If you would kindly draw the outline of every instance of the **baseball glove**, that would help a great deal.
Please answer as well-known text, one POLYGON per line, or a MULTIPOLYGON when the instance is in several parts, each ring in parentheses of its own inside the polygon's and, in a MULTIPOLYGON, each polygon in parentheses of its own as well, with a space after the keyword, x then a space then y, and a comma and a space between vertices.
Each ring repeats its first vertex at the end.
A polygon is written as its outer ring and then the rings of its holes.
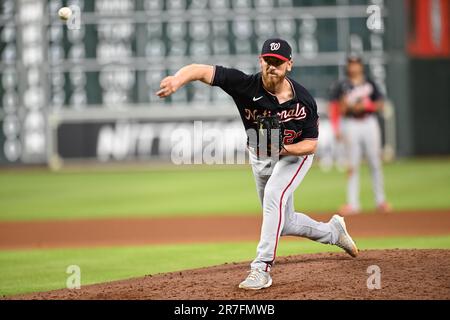
POLYGON ((284 126, 279 120, 278 116, 261 116, 261 115, 257 117, 258 141, 258 154, 261 156, 266 156, 270 157, 275 155, 272 153, 279 153, 284 147, 283 142, 283 138, 284 126))

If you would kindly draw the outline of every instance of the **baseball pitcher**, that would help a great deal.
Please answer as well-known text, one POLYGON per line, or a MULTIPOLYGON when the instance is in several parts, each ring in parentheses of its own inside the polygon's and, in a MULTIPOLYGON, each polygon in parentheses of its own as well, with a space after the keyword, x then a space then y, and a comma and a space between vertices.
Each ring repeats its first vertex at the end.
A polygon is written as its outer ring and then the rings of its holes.
POLYGON ((280 236, 287 235, 303 237, 326 244, 337 245, 355 258, 359 250, 348 233, 342 216, 334 215, 328 223, 317 222, 304 214, 295 212, 294 207, 294 191, 299 186, 312 164, 318 137, 318 118, 316 102, 306 89, 287 75, 293 64, 291 46, 283 39, 269 39, 264 42, 259 60, 261 70, 258 74, 248 75, 238 70, 226 67, 194 64, 183 67, 173 76, 166 77, 161 81, 160 89, 156 94, 162 98, 171 95, 188 82, 198 80, 210 85, 219 87, 233 98, 247 132, 250 160, 263 213, 261 234, 256 257, 251 264, 251 269, 246 279, 239 284, 239 288, 256 290, 269 287, 272 283, 270 272, 275 260, 280 236), (257 138, 262 136, 268 139, 256 139, 248 133, 258 132, 257 138), (275 158, 270 152, 277 153, 275 158))

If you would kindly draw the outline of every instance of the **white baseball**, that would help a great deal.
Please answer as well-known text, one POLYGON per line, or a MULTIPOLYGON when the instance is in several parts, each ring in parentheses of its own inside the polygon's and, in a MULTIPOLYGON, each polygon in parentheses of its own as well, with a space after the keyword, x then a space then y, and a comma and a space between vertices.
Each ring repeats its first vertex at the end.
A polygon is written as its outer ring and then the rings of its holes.
POLYGON ((72 14, 72 10, 68 7, 63 7, 59 9, 58 14, 60 18, 60 19, 64 20, 68 20, 72 14))

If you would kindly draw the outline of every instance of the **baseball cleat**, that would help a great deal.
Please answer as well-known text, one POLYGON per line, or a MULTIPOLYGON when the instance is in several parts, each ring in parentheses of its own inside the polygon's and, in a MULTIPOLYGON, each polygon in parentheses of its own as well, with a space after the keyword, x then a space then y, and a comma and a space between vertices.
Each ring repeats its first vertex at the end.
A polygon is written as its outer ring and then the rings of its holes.
POLYGON ((330 221, 335 228, 337 229, 338 233, 338 238, 335 244, 337 246, 343 249, 350 255, 355 258, 358 254, 358 249, 355 243, 348 233, 346 229, 346 224, 345 226, 344 218, 339 216, 340 215, 334 215, 330 221))
POLYGON ((384 202, 378 205, 376 210, 378 211, 376 212, 385 213, 390 213, 392 210, 392 208, 390 204, 386 202, 384 202))
POLYGON ((260 269, 252 269, 247 277, 244 281, 239 284, 239 288, 249 290, 257 290, 270 287, 272 284, 272 279, 269 272, 266 272, 260 269))

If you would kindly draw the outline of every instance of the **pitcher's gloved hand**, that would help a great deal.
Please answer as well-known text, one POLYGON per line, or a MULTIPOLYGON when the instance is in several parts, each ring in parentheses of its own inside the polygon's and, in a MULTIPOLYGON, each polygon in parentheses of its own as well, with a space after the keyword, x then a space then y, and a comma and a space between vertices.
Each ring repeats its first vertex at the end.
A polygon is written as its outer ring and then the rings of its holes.
POLYGON ((284 126, 279 120, 278 116, 261 116, 261 115, 257 117, 258 143, 259 156, 276 156, 271 152, 276 152, 278 155, 284 149, 283 138, 284 126))

